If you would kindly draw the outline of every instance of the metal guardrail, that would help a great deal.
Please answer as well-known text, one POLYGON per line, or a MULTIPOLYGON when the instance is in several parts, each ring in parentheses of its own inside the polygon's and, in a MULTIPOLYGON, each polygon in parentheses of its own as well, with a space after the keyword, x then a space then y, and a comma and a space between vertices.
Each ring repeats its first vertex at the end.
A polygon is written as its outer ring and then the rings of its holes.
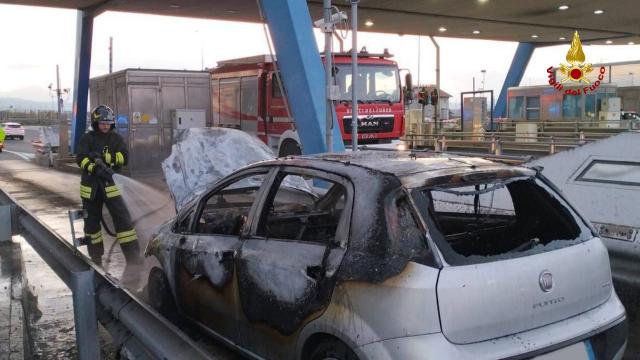
POLYGON ((575 131, 600 129, 601 130, 607 129, 612 131, 619 130, 630 130, 640 125, 640 121, 632 119, 604 120, 593 119, 595 120, 560 121, 552 120, 532 121, 505 119, 497 119, 493 121, 498 129, 515 128, 517 124, 536 124, 539 131, 544 131, 545 129, 551 129, 560 127, 571 128, 575 131))
POLYGON ((610 133, 588 133, 581 132, 540 132, 534 137, 520 136, 514 132, 495 132, 487 133, 457 132, 446 132, 438 134, 408 134, 401 139, 410 145, 412 149, 428 146, 432 146, 437 151, 447 151, 448 147, 477 148, 486 149, 488 153, 501 156, 504 149, 549 153, 553 154, 561 149, 572 148, 610 136, 610 133))
POLYGON ((4 191, 0 188, 0 209, 9 210, 11 214, 0 219, 1 227, 11 227, 11 235, 22 235, 73 293, 74 318, 78 353, 81 360, 94 360, 100 358, 97 327, 98 320, 108 330, 117 346, 124 346, 127 350, 127 357, 134 359, 216 359, 208 353, 181 331, 148 306, 138 300, 100 268, 93 264, 80 252, 29 212, 4 191))

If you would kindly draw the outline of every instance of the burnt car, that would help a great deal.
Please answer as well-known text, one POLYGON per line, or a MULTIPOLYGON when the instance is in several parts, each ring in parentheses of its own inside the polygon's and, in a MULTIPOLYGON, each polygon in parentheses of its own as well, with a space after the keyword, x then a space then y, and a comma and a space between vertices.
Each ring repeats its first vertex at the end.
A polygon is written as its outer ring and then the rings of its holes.
POLYGON ((163 314, 176 312, 196 324, 205 332, 252 358, 279 359, 593 359, 620 359, 625 351, 627 332, 626 313, 613 288, 607 252, 593 228, 537 170, 484 160, 436 153, 361 152, 278 159, 256 163, 227 176, 178 212, 177 217, 164 225, 146 249, 146 256, 156 256, 161 266, 151 270, 148 287, 151 304, 163 314))

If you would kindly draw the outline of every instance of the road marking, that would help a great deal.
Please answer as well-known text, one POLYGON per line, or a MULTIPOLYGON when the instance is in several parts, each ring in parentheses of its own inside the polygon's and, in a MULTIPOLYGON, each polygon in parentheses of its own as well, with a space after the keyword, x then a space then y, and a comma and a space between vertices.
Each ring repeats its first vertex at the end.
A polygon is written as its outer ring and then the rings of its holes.
POLYGON ((6 149, 3 151, 17 156, 23 159, 24 160, 29 161, 34 158, 35 158, 35 155, 30 153, 18 152, 7 150, 6 149))

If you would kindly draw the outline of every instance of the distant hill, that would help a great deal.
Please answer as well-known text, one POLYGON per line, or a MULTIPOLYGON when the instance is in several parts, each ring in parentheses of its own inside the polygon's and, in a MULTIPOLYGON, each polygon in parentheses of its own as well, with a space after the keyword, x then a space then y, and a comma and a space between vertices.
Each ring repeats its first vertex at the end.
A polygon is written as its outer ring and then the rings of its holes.
MULTIPOLYGON (((0 91, 0 111, 4 110, 15 109, 15 111, 42 110, 58 110, 54 100, 51 98, 49 89, 45 87, 35 86, 30 86, 9 91, 0 91)), ((70 110, 72 99, 70 95, 65 95, 65 110, 70 110)))
MULTIPOLYGON (((58 110, 54 102, 36 101, 19 98, 9 97, 0 97, 0 111, 7 110, 23 111, 36 110, 58 110)), ((69 111, 71 108, 71 103, 65 103, 65 110, 69 111)))

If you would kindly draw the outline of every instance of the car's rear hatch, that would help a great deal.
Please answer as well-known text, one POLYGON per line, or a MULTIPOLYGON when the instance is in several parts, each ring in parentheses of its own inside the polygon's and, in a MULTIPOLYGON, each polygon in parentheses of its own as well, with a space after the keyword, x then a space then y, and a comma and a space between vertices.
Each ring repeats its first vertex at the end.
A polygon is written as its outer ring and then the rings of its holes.
POLYGON ((437 287, 438 301, 443 333, 451 341, 459 344, 476 342, 521 332, 574 316, 604 303, 611 294, 612 288, 609 261, 605 247, 588 226, 562 197, 537 175, 521 175, 501 177, 492 172, 465 174, 452 178, 446 182, 412 190, 415 202, 444 260, 437 287))
POLYGON ((611 278, 606 250, 598 238, 584 243, 534 255, 492 262, 460 266, 451 266, 443 268, 440 275, 437 288, 439 308, 443 333, 452 342, 461 344, 486 340, 516 333, 548 324, 579 314, 605 302, 611 293, 611 278), (550 283, 551 289, 546 291, 550 283))

